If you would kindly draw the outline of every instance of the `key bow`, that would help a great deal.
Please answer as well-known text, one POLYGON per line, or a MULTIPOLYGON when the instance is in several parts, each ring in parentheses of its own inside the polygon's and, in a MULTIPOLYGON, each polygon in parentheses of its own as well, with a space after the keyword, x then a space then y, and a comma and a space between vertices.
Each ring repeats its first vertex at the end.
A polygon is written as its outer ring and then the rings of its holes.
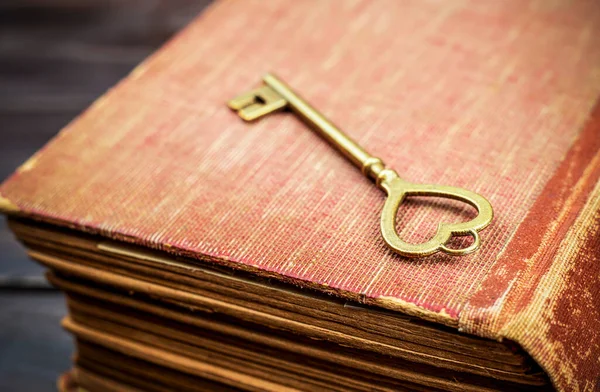
POLYGON ((477 193, 464 189, 455 187, 429 184, 415 184, 403 180, 392 170, 386 169, 377 185, 386 192, 388 196, 383 208, 381 218, 381 233, 386 243, 396 252, 406 257, 419 257, 431 255, 439 251, 452 255, 464 255, 476 251, 480 245, 480 239, 478 231, 482 230, 490 224, 493 218, 493 210, 489 201, 477 193), (470 221, 457 223, 449 223, 439 222, 436 234, 431 239, 424 243, 414 244, 403 241, 399 236, 397 230, 397 214, 400 206, 407 196, 429 196, 445 198, 462 201, 472 206, 478 211, 478 215, 470 221), (454 236, 463 236, 471 235, 474 241, 470 246, 460 249, 449 248, 446 244, 454 236))

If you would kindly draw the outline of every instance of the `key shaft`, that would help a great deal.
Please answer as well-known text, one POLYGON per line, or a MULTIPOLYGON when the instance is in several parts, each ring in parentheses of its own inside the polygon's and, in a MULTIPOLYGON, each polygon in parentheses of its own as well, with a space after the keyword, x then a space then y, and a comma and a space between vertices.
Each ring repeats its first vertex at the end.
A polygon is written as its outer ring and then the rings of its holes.
POLYGON ((374 179, 379 186, 380 176, 385 167, 382 161, 369 153, 356 142, 299 95, 288 85, 282 80, 273 74, 269 73, 262 78, 265 85, 233 99, 227 104, 234 110, 246 121, 252 121, 273 112, 288 108, 297 115, 300 119, 361 170, 365 176, 374 179))
POLYGON ((321 113, 295 92, 282 80, 272 74, 266 74, 263 79, 264 83, 270 87, 284 99, 287 103, 289 108, 295 113, 308 125, 342 153, 346 157, 357 166, 362 169, 364 165, 375 157, 370 154, 347 135, 321 113))

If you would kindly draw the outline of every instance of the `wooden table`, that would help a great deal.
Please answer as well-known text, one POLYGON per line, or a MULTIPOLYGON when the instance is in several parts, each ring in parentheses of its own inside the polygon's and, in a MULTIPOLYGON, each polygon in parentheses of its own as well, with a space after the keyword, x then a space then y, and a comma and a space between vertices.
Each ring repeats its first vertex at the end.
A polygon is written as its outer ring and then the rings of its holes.
MULTIPOLYGON (((15 169, 93 101, 201 11, 210 0, 127 0, 8 0, 0 3, 0 180, 7 178, 15 169)), ((44 284, 42 268, 28 259, 6 227, 4 220, 0 219, 0 339, 0 391, 51 391, 56 377, 70 366, 72 343, 70 337, 60 329, 59 322, 66 312, 62 295, 44 284)))

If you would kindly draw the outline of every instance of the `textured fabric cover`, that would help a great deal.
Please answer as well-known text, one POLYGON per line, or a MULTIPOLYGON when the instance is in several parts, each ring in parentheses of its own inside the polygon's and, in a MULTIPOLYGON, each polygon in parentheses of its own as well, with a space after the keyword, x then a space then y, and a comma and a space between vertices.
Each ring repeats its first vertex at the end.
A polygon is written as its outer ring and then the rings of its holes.
MULTIPOLYGON (((509 338, 521 344, 546 370, 557 387, 563 390, 594 390, 600 387, 600 111, 593 108, 600 93, 600 4, 590 1, 323 1, 221 1, 69 125, 53 141, 17 170, 0 188, 0 205, 7 214, 25 215, 188 256, 242 268, 443 323, 474 334, 495 339, 509 338), (259 84, 262 73, 273 70, 354 138, 409 181, 461 186, 485 195, 495 208, 495 220, 482 234, 482 250, 463 258, 438 255, 414 260, 397 256, 386 248, 379 231, 379 215, 385 196, 356 169, 289 113, 275 114, 253 124, 244 123, 224 105, 227 100, 259 84)), ((412 241, 424 241, 440 219, 470 219, 469 210, 459 205, 416 201, 401 210, 401 234, 412 241)))

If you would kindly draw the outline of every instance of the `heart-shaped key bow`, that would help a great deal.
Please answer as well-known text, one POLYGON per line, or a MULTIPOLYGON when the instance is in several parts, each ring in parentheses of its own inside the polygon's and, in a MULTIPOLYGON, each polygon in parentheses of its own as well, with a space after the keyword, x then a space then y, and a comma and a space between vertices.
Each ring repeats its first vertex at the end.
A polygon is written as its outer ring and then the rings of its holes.
POLYGON ((491 205, 485 198, 478 194, 465 189, 447 186, 424 184, 415 184, 404 181, 392 170, 386 169, 390 171, 381 174, 382 180, 378 181, 378 186, 386 192, 388 197, 384 205, 381 217, 381 231, 384 239, 388 245, 398 253, 410 257, 426 256, 441 251, 453 255, 464 255, 473 252, 479 248, 481 243, 478 231, 483 229, 490 224, 493 218, 493 210, 491 205), (470 221, 458 223, 439 223, 436 234, 428 242, 417 244, 407 243, 398 236, 396 218, 399 207, 407 196, 431 196, 452 199, 462 201, 476 208, 478 215, 470 221), (470 246, 460 249, 450 248, 446 245, 452 236, 463 236, 468 234, 474 238, 470 246))

